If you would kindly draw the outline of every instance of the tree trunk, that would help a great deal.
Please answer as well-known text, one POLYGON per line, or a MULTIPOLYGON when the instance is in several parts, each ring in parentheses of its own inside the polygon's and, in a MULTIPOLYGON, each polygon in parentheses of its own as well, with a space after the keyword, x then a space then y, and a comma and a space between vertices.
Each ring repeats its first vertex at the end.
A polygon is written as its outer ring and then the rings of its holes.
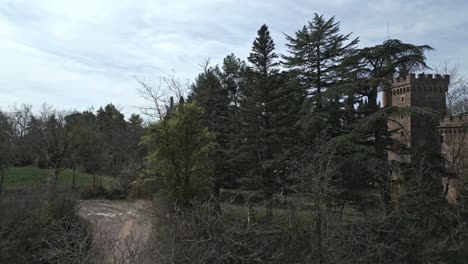
POLYGON ((317 62, 316 69, 317 73, 316 82, 316 100, 317 98, 316 106, 316 110, 317 112, 321 112, 322 110, 322 94, 321 72, 321 65, 320 60, 321 62, 320 49, 320 45, 317 45, 316 56, 317 54, 317 62))
POLYGON ((93 176, 93 189, 97 188, 96 187, 96 174, 94 171, 93 176))
POLYGON ((378 101, 378 87, 374 87, 368 96, 368 103, 367 105, 369 113, 374 113, 378 111, 379 109, 377 101, 378 101))
POLYGON ((50 175, 48 179, 48 191, 47 196, 49 204, 49 207, 55 199, 57 194, 57 186, 60 170, 56 168, 53 173, 53 174, 50 175))
MULTIPOLYGON (((324 263, 323 258, 322 235, 322 213, 321 208, 319 208, 317 213, 316 220, 316 227, 317 239, 317 243, 319 258, 319 263, 322 264, 324 263)), ((321 205, 318 206, 321 207, 321 205)))
MULTIPOLYGON (((387 127, 385 121, 381 120, 376 123, 375 132, 374 137, 375 135, 375 150, 378 158, 383 161, 387 161, 387 154, 385 150, 385 144, 384 139, 386 132, 387 127)), ((388 215, 391 211, 391 177, 390 173, 386 170, 381 172, 380 180, 380 184, 379 182, 382 197, 385 209, 388 215)))
POLYGON ((1 201, 3 189, 4 175, 4 174, 0 169, 0 201, 1 201))
POLYGON ((270 191, 268 194, 267 192, 267 209, 266 216, 268 217, 272 217, 273 215, 273 195, 270 191))
POLYGON ((74 190, 76 186, 75 187, 76 172, 76 168, 73 168, 72 184, 71 188, 73 189, 71 190, 74 190))
POLYGON ((213 198, 212 196, 213 202, 213 206, 215 211, 218 212, 221 210, 220 203, 220 187, 219 178, 216 174, 213 186, 213 198))

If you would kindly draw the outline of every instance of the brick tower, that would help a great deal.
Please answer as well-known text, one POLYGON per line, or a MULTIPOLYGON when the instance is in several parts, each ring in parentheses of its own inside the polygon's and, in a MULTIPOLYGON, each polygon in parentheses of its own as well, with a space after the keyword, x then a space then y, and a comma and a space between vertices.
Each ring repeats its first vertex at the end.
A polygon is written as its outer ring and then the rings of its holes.
MULTIPOLYGON (((417 74, 419 75, 411 74, 407 76, 395 79, 391 82, 391 86, 382 92, 382 106, 386 107, 390 106, 403 107, 413 106, 418 107, 426 107, 438 111, 443 117, 446 112, 446 95, 450 80, 450 75, 417 74)), ((395 160, 403 162, 411 162, 411 157, 415 154, 428 153, 440 153, 440 147, 439 138, 436 131, 436 127, 439 124, 428 118, 412 115, 399 115, 392 118, 397 122, 389 121, 389 129, 392 130, 402 127, 403 129, 394 134, 394 138, 401 142, 404 146, 398 152, 389 152, 388 155, 389 160, 395 160)))

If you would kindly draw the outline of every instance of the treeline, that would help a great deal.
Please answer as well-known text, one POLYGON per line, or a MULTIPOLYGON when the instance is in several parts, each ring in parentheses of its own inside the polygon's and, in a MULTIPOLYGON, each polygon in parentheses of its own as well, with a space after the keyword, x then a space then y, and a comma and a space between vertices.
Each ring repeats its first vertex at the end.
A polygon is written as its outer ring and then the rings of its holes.
POLYGON ((388 170, 387 151, 392 149, 397 151, 392 135, 387 126, 391 116, 421 112, 435 114, 418 108, 407 109, 391 107, 381 108, 377 97, 380 90, 388 86, 393 78, 428 68, 425 53, 433 49, 426 45, 415 45, 391 39, 372 47, 358 48, 359 39, 340 31, 339 24, 334 18, 328 19, 316 14, 314 19, 293 35, 286 35, 288 53, 281 55, 276 53, 274 42, 266 25, 260 28, 246 62, 232 54, 227 56, 221 66, 211 66, 207 63, 192 85, 188 95, 177 104, 173 101, 165 107, 167 111, 161 120, 151 126, 144 141, 150 145, 150 152, 157 156, 162 154, 160 139, 168 140, 168 147, 179 139, 163 138, 173 136, 166 131, 172 125, 183 125, 180 137, 194 132, 199 126, 207 129, 209 134, 204 137, 213 139, 199 148, 210 146, 210 151, 203 152, 209 164, 197 165, 193 160, 198 152, 190 151, 183 155, 186 161, 177 156, 177 150, 184 152, 181 147, 174 148, 168 155, 156 157, 155 162, 165 159, 174 166, 175 173, 187 174, 186 168, 193 169, 213 180, 211 194, 218 196, 220 188, 262 190, 270 201, 274 194, 291 192, 295 184, 292 178, 292 164, 303 158, 304 154, 323 146, 333 144, 333 148, 340 157, 335 165, 341 169, 340 180, 348 189, 355 187, 377 186, 385 196, 385 206, 390 207, 389 187, 390 174, 388 170), (198 122, 187 124, 174 124, 178 122, 185 122, 189 115, 198 122))
POLYGON ((54 176, 51 180, 56 181, 61 171, 66 168, 96 175, 97 174, 112 176, 120 180, 121 187, 126 188, 136 178, 138 169, 140 169, 145 155, 144 149, 139 146, 140 137, 144 134, 143 119, 138 115, 131 115, 127 120, 121 112, 111 103, 94 111, 58 111, 47 105, 43 105, 40 109, 33 109, 30 105, 12 106, 10 111, 0 112, 2 140, 2 167, 11 166, 35 166, 41 168, 53 168, 55 172, 54 176))

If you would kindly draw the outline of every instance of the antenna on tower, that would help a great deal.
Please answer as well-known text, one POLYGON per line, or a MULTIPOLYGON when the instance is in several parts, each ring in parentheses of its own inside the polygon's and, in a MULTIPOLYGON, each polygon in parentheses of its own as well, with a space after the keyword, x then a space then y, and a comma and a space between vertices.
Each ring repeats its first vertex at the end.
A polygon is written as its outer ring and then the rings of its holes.
POLYGON ((389 30, 389 18, 388 16, 387 23, 387 40, 390 39, 389 30))

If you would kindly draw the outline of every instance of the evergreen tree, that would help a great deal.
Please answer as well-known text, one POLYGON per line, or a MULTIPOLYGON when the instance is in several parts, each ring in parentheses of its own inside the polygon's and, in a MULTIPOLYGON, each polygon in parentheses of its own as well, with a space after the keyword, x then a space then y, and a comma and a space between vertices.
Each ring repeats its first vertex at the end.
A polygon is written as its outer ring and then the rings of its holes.
POLYGON ((222 83, 229 92, 230 101, 230 105, 233 112, 234 116, 238 116, 239 108, 239 100, 242 88, 245 84, 245 77, 246 63, 235 56, 234 54, 230 54, 223 59, 223 63, 221 75, 222 83))
MULTIPOLYGON (((280 74, 277 67, 279 64, 277 60, 278 56, 274 51, 275 47, 267 26, 263 25, 258 31, 258 35, 253 44, 252 51, 248 59, 251 66, 247 71, 245 88, 241 92, 240 106, 241 122, 241 139, 242 143, 238 150, 239 165, 247 172, 248 177, 244 180, 244 184, 251 188, 261 188, 270 202, 274 194, 280 186, 279 182, 281 175, 284 171, 281 163, 286 160, 288 140, 292 138, 295 120, 295 115, 291 114, 297 103, 294 99, 297 94, 288 83, 287 73, 280 74)), ((267 214, 271 216, 271 203, 269 203, 267 214)))
POLYGON ((98 109, 96 116, 97 126, 100 139, 103 144, 103 159, 104 163, 103 165, 105 170, 115 177, 120 176, 126 157, 123 143, 125 142, 124 137, 125 136, 127 127, 124 116, 113 104, 109 104, 102 108, 98 109))
POLYGON ((367 98, 367 114, 375 113, 379 110, 378 99, 378 94, 380 90, 390 85, 390 81, 395 77, 404 76, 410 73, 420 70, 428 69, 425 53, 434 49, 427 45, 415 45, 403 42, 396 39, 385 40, 382 44, 357 50, 352 56, 348 57, 344 63, 348 65, 353 65, 348 72, 348 78, 352 81, 353 91, 361 97, 367 98))
POLYGON ((210 157, 212 157, 214 169, 214 181, 212 193, 216 202, 219 200, 220 189, 224 183, 224 180, 231 177, 232 170, 228 161, 229 159, 230 141, 229 134, 231 129, 230 92, 228 88, 222 84, 221 73, 218 67, 209 67, 207 64, 203 73, 199 74, 195 82, 192 86, 192 91, 190 97, 193 101, 204 109, 201 120, 203 125, 207 127, 210 132, 214 133, 216 146, 210 157))
MULTIPOLYGON (((309 99, 305 101, 304 110, 304 116, 301 122, 305 131, 314 134, 322 131, 326 126, 332 129, 335 135, 339 133, 342 118, 341 113, 343 92, 335 87, 342 81, 343 77, 340 70, 344 58, 352 54, 358 42, 358 39, 349 40, 351 34, 344 35, 340 33, 339 22, 335 22, 334 16, 328 20, 316 13, 313 20, 292 36, 287 35, 289 54, 288 56, 283 56, 285 66, 290 69, 297 79, 298 83, 301 87, 304 94, 309 99)), ((311 135, 312 138, 318 135, 311 135)))
POLYGON ((67 126, 70 130, 71 136, 71 150, 69 154, 70 166, 73 170, 72 187, 73 189, 75 186, 75 173, 77 168, 78 168, 87 173, 93 174, 93 188, 96 187, 96 174, 103 165, 102 151, 103 147, 102 141, 98 134, 96 116, 92 111, 83 111, 70 114, 65 117, 67 126))
POLYGON ((397 76, 403 76, 414 71, 427 68, 425 52, 433 49, 426 45, 417 46, 396 40, 387 40, 383 44, 361 49, 347 59, 344 63, 355 66, 348 72, 350 81, 349 86, 360 100, 357 110, 361 118, 356 121, 351 132, 346 136, 347 154, 352 160, 360 159, 362 164, 361 171, 368 171, 367 175, 371 175, 374 181, 378 183, 382 194, 383 202, 388 212, 390 211, 391 189, 391 167, 387 159, 387 151, 391 149, 395 151, 396 142, 392 137, 393 132, 388 129, 388 123, 392 116, 401 114, 418 115, 422 118, 433 116, 426 110, 413 107, 407 108, 388 107, 381 109, 378 102, 378 91, 389 86, 392 79, 397 76))
POLYGON ((241 94, 244 89, 245 91, 247 66, 244 61, 238 58, 233 53, 224 58, 222 67, 221 76, 222 85, 229 91, 229 97, 230 101, 229 106, 229 110, 230 128, 227 135, 229 142, 228 150, 230 154, 227 161, 232 169, 230 174, 226 176, 224 180, 226 188, 238 188, 238 182, 236 181, 246 173, 243 166, 239 166, 237 156, 237 151, 242 143, 241 134, 241 125, 240 106, 241 94))

